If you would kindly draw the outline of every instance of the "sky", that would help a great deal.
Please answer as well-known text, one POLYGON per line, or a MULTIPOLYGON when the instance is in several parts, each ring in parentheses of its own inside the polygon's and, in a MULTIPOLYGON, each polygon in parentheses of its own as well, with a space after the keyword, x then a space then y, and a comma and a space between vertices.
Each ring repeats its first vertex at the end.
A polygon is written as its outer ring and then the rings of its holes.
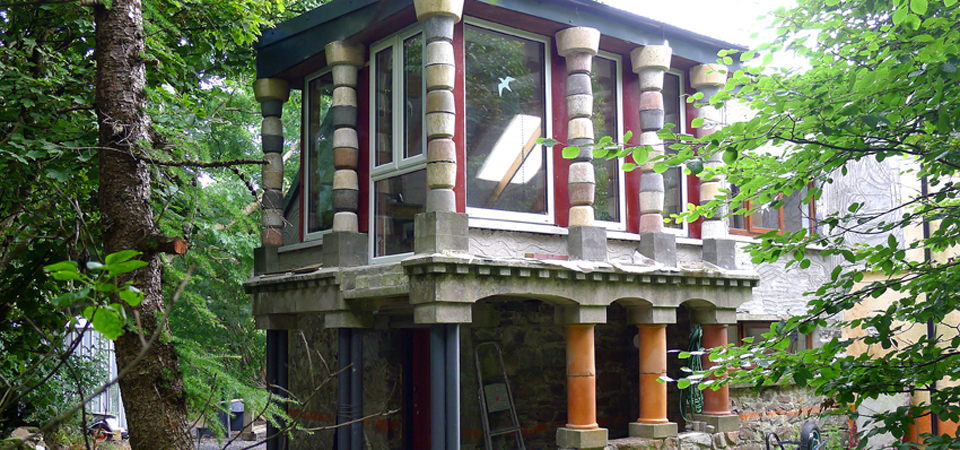
POLYGON ((749 45, 763 42, 749 39, 752 33, 760 31, 769 24, 769 20, 758 21, 757 17, 772 11, 778 7, 796 5, 794 0, 672 0, 668 1, 656 0, 599 0, 606 4, 708 36, 734 43, 749 45))

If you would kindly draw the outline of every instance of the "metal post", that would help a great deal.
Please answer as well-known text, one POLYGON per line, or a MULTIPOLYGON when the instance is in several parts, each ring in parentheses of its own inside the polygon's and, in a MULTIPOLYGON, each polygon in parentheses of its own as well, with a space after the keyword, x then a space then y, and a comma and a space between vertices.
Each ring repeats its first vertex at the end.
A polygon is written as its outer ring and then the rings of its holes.
POLYGON ((445 351, 446 363, 446 450, 460 450, 460 444, 460 337, 458 324, 447 324, 446 329, 446 347, 445 351))
MULTIPOLYGON (((339 371, 338 380, 338 411, 337 424, 349 422, 350 418, 348 407, 350 403, 350 383, 351 379, 349 371, 345 369, 350 365, 351 349, 351 329, 343 328, 338 330, 338 367, 339 371)), ((344 426, 337 428, 337 450, 350 450, 350 428, 344 426)))
MULTIPOLYGON (((278 384, 279 334, 280 330, 267 330, 266 339, 266 363, 267 381, 270 391, 273 395, 277 395, 277 389, 274 387, 278 384)), ((270 438, 278 433, 278 428, 273 424, 268 422, 266 431, 268 439, 266 443, 267 450, 280 450, 280 440, 275 438, 270 438)))
MULTIPOLYGON (((350 404, 352 413, 351 420, 356 420, 363 417, 363 384, 362 380, 363 372, 363 359, 362 330, 353 328, 351 336, 350 353, 353 366, 350 371, 351 382, 350 389, 351 393, 350 400, 350 404)), ((363 437, 363 422, 357 422, 350 425, 351 442, 351 450, 361 450, 363 437)))
POLYGON ((441 324, 435 324, 430 327, 431 381, 431 450, 444 450, 446 442, 446 380, 445 371, 446 365, 445 326, 441 324))

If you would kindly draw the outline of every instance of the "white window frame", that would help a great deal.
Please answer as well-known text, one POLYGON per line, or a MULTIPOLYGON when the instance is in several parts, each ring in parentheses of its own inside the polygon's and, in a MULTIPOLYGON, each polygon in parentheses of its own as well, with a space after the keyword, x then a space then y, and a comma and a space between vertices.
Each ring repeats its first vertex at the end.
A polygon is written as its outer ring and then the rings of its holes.
MULTIPOLYGON (((369 157, 370 173, 368 188, 368 255, 372 264, 388 263, 402 261, 415 253, 409 252, 391 255, 376 256, 376 183, 388 179, 425 169, 427 161, 426 134, 426 120, 422 121, 422 135, 424 139, 423 153, 412 157, 404 158, 405 123, 403 99, 404 67, 403 42, 423 31, 419 24, 404 29, 370 46, 369 120, 369 157), (393 69, 393 87, 392 110, 393 138, 391 144, 393 155, 392 162, 376 166, 376 148, 377 130, 376 115, 376 93, 377 53, 390 47, 394 48, 393 69)), ((423 104, 421 111, 425 111, 426 103, 426 83, 422 82, 422 91, 421 100, 423 104)))
MULTIPOLYGON (((620 142, 625 133, 624 128, 624 118, 622 56, 605 51, 599 51, 597 57, 614 61, 616 65, 615 94, 617 103, 617 125, 616 136, 612 136, 615 142, 620 142)), ((627 213, 626 206, 627 202, 625 186, 626 178, 623 169, 622 160, 617 158, 617 174, 619 178, 618 186, 619 190, 619 222, 597 220, 596 223, 606 228, 611 231, 626 231, 626 219, 627 213)))
MULTIPOLYGON (((671 69, 667 73, 679 76, 679 123, 677 125, 676 133, 681 134, 686 132, 687 128, 687 122, 685 94, 686 78, 685 74, 682 70, 676 69, 671 69)), ((681 212, 685 211, 689 202, 688 193, 689 187, 687 177, 683 172, 683 168, 681 165, 680 170, 680 196, 681 212)), ((689 236, 689 224, 685 221, 680 223, 680 227, 676 228, 668 226, 663 227, 664 231, 681 237, 685 237, 689 236)), ((670 149, 664 148, 665 152, 670 149)))
POLYGON ((333 232, 332 228, 314 232, 309 232, 309 221, 311 204, 310 193, 311 180, 310 177, 310 164, 309 160, 310 154, 309 126, 310 88, 310 83, 314 80, 322 77, 332 71, 332 67, 328 67, 319 71, 313 73, 304 78, 304 95, 301 101, 302 105, 301 122, 304 126, 301 126, 301 142, 306 144, 302 146, 303 157, 301 161, 301 170, 303 174, 303 182, 300 187, 301 193, 301 199, 303 207, 301 220, 301 224, 303 232, 303 241, 322 240, 325 235, 333 232))
MULTIPOLYGON (((554 164, 552 148, 545 148, 544 166, 545 165, 546 212, 542 214, 507 211, 477 207, 467 207, 466 212, 470 217, 503 221, 542 224, 555 224, 554 164)), ((544 65, 544 72, 545 132, 544 136, 548 137, 552 136, 553 105, 551 93, 552 85, 552 40, 548 37, 531 33, 472 17, 464 17, 464 26, 474 26, 540 43, 543 45, 544 65)))

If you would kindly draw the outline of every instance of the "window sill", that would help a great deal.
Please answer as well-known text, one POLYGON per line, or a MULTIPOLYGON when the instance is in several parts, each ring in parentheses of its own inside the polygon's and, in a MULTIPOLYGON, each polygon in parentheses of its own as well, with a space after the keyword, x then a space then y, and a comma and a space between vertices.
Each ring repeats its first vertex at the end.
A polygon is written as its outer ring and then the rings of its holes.
POLYGON ((467 225, 471 228, 486 229, 544 234, 561 235, 568 235, 568 231, 566 228, 553 225, 515 222, 474 217, 470 217, 467 225))

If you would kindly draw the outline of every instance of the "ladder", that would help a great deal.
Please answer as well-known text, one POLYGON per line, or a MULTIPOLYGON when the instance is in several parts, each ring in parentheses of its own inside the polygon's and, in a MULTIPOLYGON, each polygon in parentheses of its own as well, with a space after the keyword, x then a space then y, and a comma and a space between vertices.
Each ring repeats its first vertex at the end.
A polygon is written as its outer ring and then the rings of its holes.
POLYGON ((493 450, 492 443, 492 437, 501 435, 514 434, 518 450, 525 450, 523 439, 502 356, 501 348, 495 342, 485 342, 478 345, 475 349, 475 360, 479 387, 478 392, 480 403, 485 445, 487 450, 493 450), (485 385, 483 378, 483 371, 481 365, 481 348, 486 346, 492 347, 498 362, 502 380, 485 385), (511 425, 506 427, 490 430, 490 414, 509 410, 511 425))

